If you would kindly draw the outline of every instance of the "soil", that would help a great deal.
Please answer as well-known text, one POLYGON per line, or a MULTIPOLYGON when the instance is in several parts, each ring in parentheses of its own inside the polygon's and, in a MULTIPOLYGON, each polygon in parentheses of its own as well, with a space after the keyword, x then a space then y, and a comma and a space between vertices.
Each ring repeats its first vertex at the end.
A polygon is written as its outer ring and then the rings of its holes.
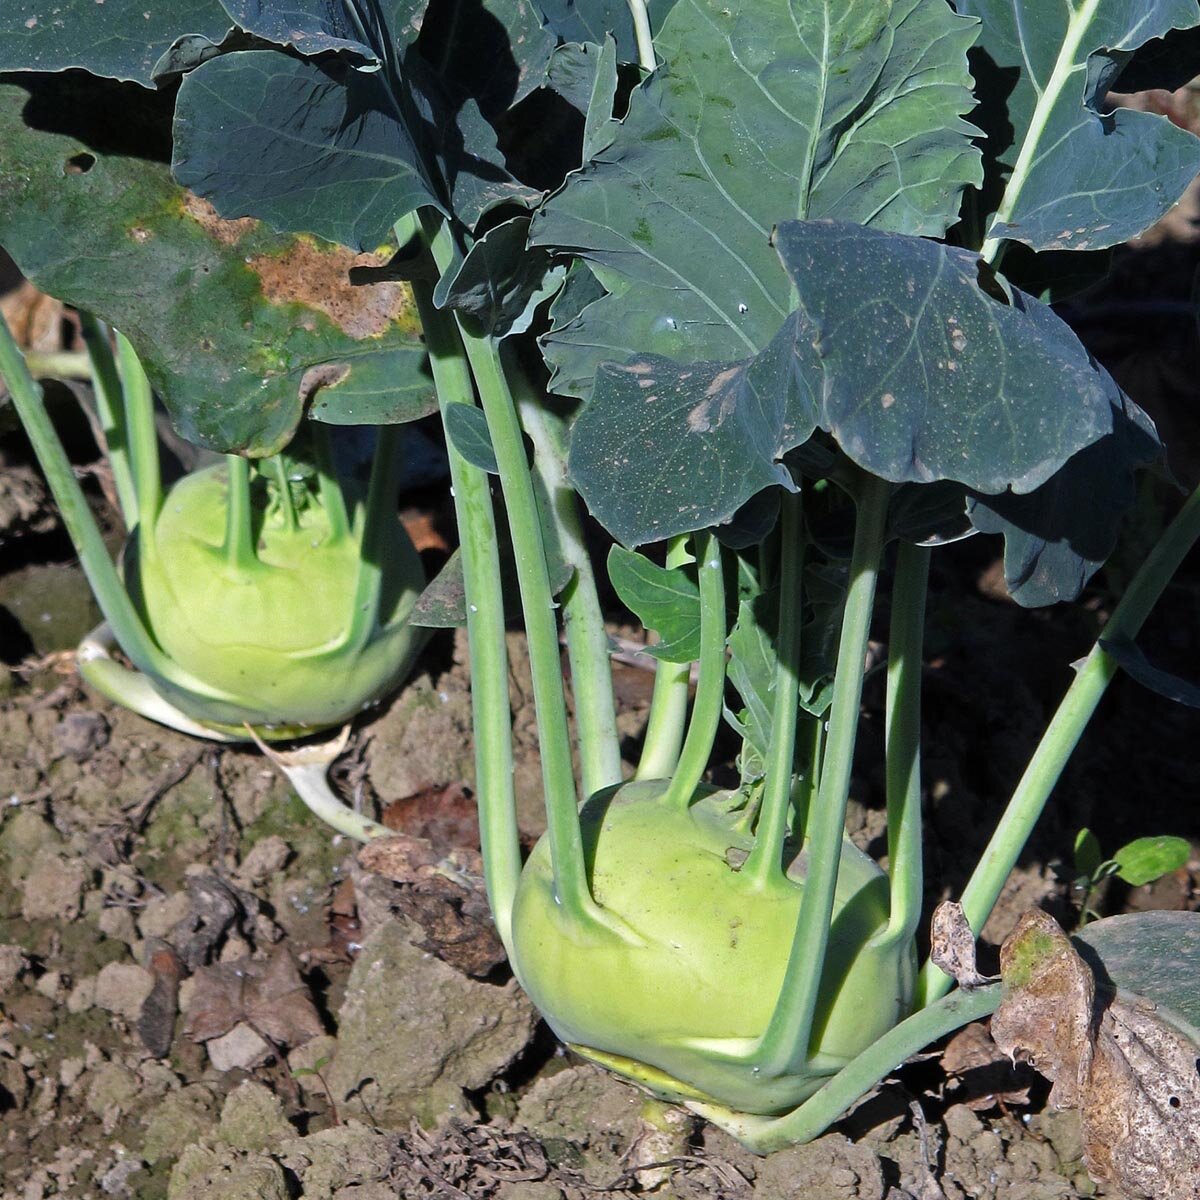
MULTIPOLYGON (((865 1200, 1058 1200, 1099 1194, 1082 1169, 1078 1121, 1046 1107, 1047 1084, 1000 1057, 980 1024, 905 1066, 822 1139, 758 1159, 720 1132, 565 1054, 522 996, 496 949, 473 874, 469 687, 461 635, 438 634, 405 689, 359 723, 334 775, 342 793, 414 840, 399 861, 363 866, 353 845, 320 828, 263 757, 252 750, 211 746, 151 725, 85 691, 70 652, 98 615, 19 439, 0 429, 0 954, 0 1200, 82 1197, 362 1200, 430 1196, 544 1200, 631 1196, 865 1200), (420 845, 465 863, 460 884, 421 870, 420 845)), ((938 555, 930 607, 924 724, 928 906, 959 892, 1044 725, 1128 575, 1176 500, 1162 481, 1145 485, 1124 541, 1081 605, 1028 613, 1002 598, 996 546, 979 537, 938 555)), ((1078 919, 1067 868, 1076 831, 1089 826, 1108 852, 1135 836, 1173 832, 1191 839, 1195 852, 1188 867, 1144 889, 1110 884, 1095 901, 1103 911, 1200 907, 1200 825, 1193 786, 1197 713, 1156 698, 1122 676, 1111 688, 984 932, 984 961, 1029 906, 1043 906, 1068 926, 1078 919)), ((1116 336, 1098 339, 1095 352, 1143 383, 1134 398, 1184 427, 1175 475, 1194 483, 1197 470, 1177 393, 1195 377, 1178 344, 1127 353, 1116 336)), ((882 675, 869 676, 848 827, 867 852, 883 857, 882 675)), ((1200 678, 1200 582, 1195 563, 1167 593, 1141 641, 1150 658, 1200 678)), ((523 640, 511 634, 516 782, 525 840, 540 834, 540 774, 523 640)), ((617 664, 622 736, 635 751, 651 689, 645 671, 617 664)), ((426 495, 406 515, 427 554, 443 552, 444 511, 426 495)), ((103 474, 92 473, 96 509, 106 514, 103 474)), ((77 463, 90 462, 85 430, 73 450, 77 463)))

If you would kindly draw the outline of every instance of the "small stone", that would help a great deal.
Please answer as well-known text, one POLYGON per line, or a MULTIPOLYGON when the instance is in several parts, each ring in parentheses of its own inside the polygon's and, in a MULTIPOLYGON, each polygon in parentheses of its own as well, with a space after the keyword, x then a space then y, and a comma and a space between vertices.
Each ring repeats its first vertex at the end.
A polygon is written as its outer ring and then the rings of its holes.
POLYGON ((139 939, 132 914, 127 908, 115 907, 108 907, 101 910, 98 923, 100 930, 105 936, 131 945, 139 939))
POLYGON ((26 921, 49 920, 72 920, 79 916, 82 906, 82 896, 86 875, 82 860, 65 858, 54 852, 44 850, 39 853, 29 874, 25 879, 23 891, 22 914, 26 921))
POLYGON ((62 1060, 59 1069, 59 1077, 60 1083, 65 1090, 74 1086, 83 1073, 85 1068, 84 1060, 80 1057, 75 1057, 62 1060))
POLYGON ((110 963, 102 969, 96 979, 94 1003, 105 1010, 121 1016, 131 1022, 136 1021, 144 1003, 154 987, 154 975, 136 964, 110 963))
POLYGON ((130 1184, 131 1177, 139 1173, 144 1165, 140 1159, 130 1158, 118 1162, 97 1179, 102 1191, 107 1195, 122 1198, 134 1197, 135 1193, 130 1184))
POLYGON ((0 948, 0 996, 4 995, 14 984, 29 964, 20 945, 10 944, 2 944, 0 948))
POLYGON ((163 897, 158 897, 147 902, 137 919, 137 925, 141 937, 146 939, 155 937, 170 940, 170 935, 178 924, 187 918, 191 907, 189 898, 186 892, 178 891, 163 897))
POLYGON ((239 1022, 228 1033, 205 1043, 213 1067, 222 1072, 238 1068, 248 1070, 267 1061, 273 1053, 273 1048, 261 1035, 245 1022, 239 1022))
POLYGON ((251 1152, 266 1150, 295 1135, 295 1130, 285 1117, 281 1102, 271 1091, 261 1084, 248 1080, 235 1089, 227 1098, 222 1110, 218 1134, 219 1140, 237 1149, 251 1152))
POLYGON ((97 976, 87 976, 77 981, 67 998, 66 1005, 69 1013, 76 1015, 85 1011, 94 1006, 97 981, 97 976))
POLYGON ((950 1136, 964 1143, 969 1143, 983 1132, 984 1127, 982 1122, 970 1108, 963 1104, 957 1104, 948 1108, 943 1117, 943 1121, 950 1136))
POLYGON ((292 852, 288 844, 281 836, 273 835, 262 839, 254 844, 239 867, 239 873, 243 880, 253 884, 262 884, 283 869, 292 852))
POLYGON ((210 1132, 214 1123, 217 1101, 211 1089, 204 1084, 190 1084, 164 1096, 143 1119, 147 1130, 140 1149, 143 1157, 152 1164, 176 1158, 182 1147, 198 1141, 210 1132))
POLYGON ((109 726, 103 715, 96 712, 77 712, 69 714, 53 728, 52 736, 56 757, 65 757, 79 763, 84 762, 107 743, 109 736, 109 726))
POLYGON ((128 1111, 140 1097, 140 1087, 136 1075, 114 1062, 105 1062, 89 1075, 86 1101, 89 1111, 97 1115, 106 1114, 109 1110, 128 1111))
POLYGON ((38 979, 35 988, 38 993, 52 1000, 56 999, 64 986, 64 976, 57 970, 48 970, 38 979))

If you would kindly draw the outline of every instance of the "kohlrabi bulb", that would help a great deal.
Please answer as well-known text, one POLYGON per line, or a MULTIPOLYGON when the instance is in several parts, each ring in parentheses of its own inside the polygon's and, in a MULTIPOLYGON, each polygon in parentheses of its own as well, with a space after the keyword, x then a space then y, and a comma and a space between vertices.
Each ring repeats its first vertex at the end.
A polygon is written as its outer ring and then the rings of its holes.
POLYGON ((226 543, 230 492, 229 467, 222 463, 184 477, 166 495, 150 538, 139 531, 126 550, 125 581, 148 631, 165 655, 204 688, 205 696, 156 678, 156 689, 195 720, 241 732, 244 722, 267 735, 338 725, 400 684, 423 641, 423 632, 405 621, 425 582, 420 561, 391 504, 373 519, 384 521, 377 564, 364 563, 357 534, 329 516, 316 487, 302 480, 290 484, 286 505, 274 484, 257 477, 251 496, 252 555, 232 562, 226 543), (380 572, 377 585, 370 583, 374 568, 380 572))
POLYGON ((562 1041, 673 1099, 702 1098, 747 1113, 773 1113, 795 1107, 839 1068, 910 1013, 915 974, 913 945, 874 945, 888 921, 888 882, 879 866, 844 839, 829 941, 807 1069, 770 1079, 739 1059, 766 1030, 778 1000, 804 886, 804 856, 794 861, 781 885, 762 889, 737 871, 754 842, 739 825, 743 813, 730 810, 730 794, 706 790, 684 811, 660 803, 666 783, 645 780, 596 793, 581 809, 581 826, 592 894, 599 905, 628 926, 635 940, 625 940, 603 928, 574 928, 555 900, 548 838, 538 843, 524 868, 514 907, 512 933, 514 969, 522 985, 562 1041))

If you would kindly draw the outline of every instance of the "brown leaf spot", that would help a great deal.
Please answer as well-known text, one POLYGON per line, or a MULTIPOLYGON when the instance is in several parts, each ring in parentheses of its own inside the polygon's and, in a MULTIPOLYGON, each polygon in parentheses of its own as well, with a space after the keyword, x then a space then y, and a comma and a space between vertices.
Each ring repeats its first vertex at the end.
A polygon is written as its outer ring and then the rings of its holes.
POLYGON ((253 218, 242 218, 231 220, 220 217, 213 206, 206 200, 188 191, 184 191, 183 211, 199 224, 204 231, 214 240, 224 245, 233 245, 258 224, 253 218))
POLYGON ((253 256, 247 264, 260 278, 264 296, 273 304, 294 303, 323 312, 350 337, 360 340, 381 335, 395 322, 408 316, 413 303, 405 283, 394 281, 352 284, 349 276, 352 267, 380 267, 387 259, 375 254, 355 254, 348 249, 324 244, 303 237, 296 239, 283 254, 253 256))

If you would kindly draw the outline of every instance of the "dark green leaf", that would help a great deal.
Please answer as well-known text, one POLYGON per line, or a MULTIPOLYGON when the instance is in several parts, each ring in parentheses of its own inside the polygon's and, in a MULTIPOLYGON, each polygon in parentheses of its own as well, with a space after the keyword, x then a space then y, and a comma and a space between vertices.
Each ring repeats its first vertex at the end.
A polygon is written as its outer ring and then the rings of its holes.
POLYGON ((1113 857, 1118 866, 1117 876, 1132 886, 1143 886, 1187 865, 1191 851, 1189 842, 1184 838, 1168 836, 1139 837, 1117 850, 1113 857))
POLYGON ((610 145, 620 125, 613 115, 618 79, 618 58, 615 40, 608 36, 602 45, 569 43, 558 48, 550 61, 547 84, 585 116, 582 161, 586 162, 610 145))
MULTIPOLYGON (((613 35, 622 62, 634 62, 638 60, 636 38, 627 0, 538 0, 548 25, 564 42, 603 44, 606 35, 613 35)), ((652 33, 657 33, 676 0, 649 0, 648 9, 652 33)))
POLYGON ((408 44, 416 39, 428 0, 385 0, 381 5, 367 0, 285 0, 221 0, 225 7, 241 28, 277 45, 291 47, 305 56, 329 52, 346 52, 367 64, 376 65, 386 62, 392 46, 408 44))
POLYGON ((608 555, 608 572, 611 583, 622 601, 638 618, 643 626, 659 634, 659 643, 646 647, 646 652, 657 658, 671 662, 688 662, 696 660, 700 653, 700 605, 698 583, 684 569, 660 567, 644 556, 613 545, 608 555))
POLYGON ((1152 664, 1137 645, 1130 639, 1121 637, 1101 638, 1100 644, 1109 655, 1114 658, 1123 670, 1141 685, 1158 694, 1178 703, 1194 708, 1200 708, 1200 687, 1152 664))
MULTIPOLYGON (((453 628, 466 626, 467 612, 460 551, 456 548, 443 568, 419 597, 409 617, 409 623, 422 628, 453 628)), ((508 621, 521 620, 521 608, 515 568, 510 554, 511 540, 501 535, 499 542, 501 549, 500 567, 505 616, 508 621)), ((553 551, 547 558, 552 594, 558 596, 574 577, 574 569, 553 551)))
POLYGON ((936 546, 963 539, 974 533, 967 511, 968 497, 961 484, 941 481, 933 484, 906 484, 897 489, 890 502, 888 513, 888 536, 919 545, 936 546))
POLYGON ((471 464, 491 474, 500 474, 486 418, 482 410, 474 404, 452 403, 443 408, 443 420, 446 433, 455 448, 471 464))
POLYGON ((442 207, 418 147, 382 72, 362 73, 343 61, 307 62, 273 51, 251 51, 221 56, 190 72, 181 87, 176 109, 174 169, 178 181, 212 202, 223 217, 255 216, 281 231, 311 233, 356 249, 371 250, 386 240, 396 220, 422 205, 442 207))
POLYGON ((562 266, 551 268, 549 254, 540 249, 529 250, 526 245, 529 221, 528 217, 516 217, 493 228, 477 241, 461 261, 441 277, 435 289, 434 300, 438 307, 450 307, 473 318, 485 332, 499 338, 527 329, 536 306, 556 291, 566 270, 562 266))
POLYGON ((729 521, 716 527, 713 531, 723 544, 737 550, 747 549, 759 544, 767 537, 778 521, 781 502, 781 490, 776 487, 770 487, 753 496, 737 510, 729 521))
POLYGON ((743 740, 740 764, 743 783, 762 776, 771 741, 775 682, 774 619, 779 604, 779 594, 777 590, 740 602, 736 621, 728 639, 729 652, 728 679, 741 698, 744 707, 736 711, 726 706, 724 715, 727 721, 743 740), (764 619, 769 621, 770 627, 764 626, 764 619))
POLYGON ((411 342, 393 349, 377 347, 356 358, 351 373, 335 387, 322 387, 316 392, 308 412, 309 416, 323 423, 342 426, 395 424, 413 421, 437 411, 437 400, 432 378, 427 366, 424 347, 415 330, 411 342))
POLYGON ((1192 1027, 1194 1038, 1200 1034, 1200 989, 1197 985, 1197 964, 1200 960, 1200 913, 1155 911, 1120 915, 1091 923, 1076 935, 1073 940, 1091 948, 1102 964, 1104 981, 1136 995, 1174 1014, 1192 1027))
POLYGON ((778 250, 797 291, 800 306, 761 355, 742 361, 685 365, 650 356, 600 368, 594 392, 572 430, 571 472, 594 515, 623 543, 636 544, 727 521, 750 496, 773 483, 791 484, 779 460, 786 451, 805 442, 817 426, 830 431, 844 453, 867 471, 895 482, 949 480, 991 493, 1009 487, 1025 492, 1042 485, 1074 451, 1110 434, 1122 393, 1051 309, 1016 291, 1007 305, 978 286, 978 257, 964 250, 839 222, 785 222, 775 231, 778 250))
POLYGON ((989 238, 1017 240, 1038 249, 1097 249, 1117 244, 1139 234, 1165 214, 1200 170, 1200 140, 1158 115, 1127 109, 1106 110, 1106 97, 1134 49, 1172 29, 1196 26, 1200 12, 1195 0, 1113 0, 1075 5, 1032 0, 958 0, 959 11, 982 19, 979 46, 988 61, 980 71, 988 141, 992 178, 1004 177, 1003 196, 988 231, 989 238))
POLYGON ((422 25, 420 47, 427 58, 434 64, 444 85, 455 97, 474 99, 487 118, 493 118, 514 106, 545 83, 548 66, 557 42, 553 32, 544 26, 542 15, 533 0, 441 0, 432 6, 422 25))
POLYGON ((763 350, 791 309, 789 283, 768 243, 775 223, 793 217, 837 217, 895 231, 938 236, 957 218, 961 190, 980 179, 979 159, 961 115, 972 106, 965 55, 975 29, 940 0, 898 0, 891 4, 846 5, 814 0, 679 0, 655 42, 666 64, 635 91, 615 139, 546 203, 534 221, 532 241, 585 257, 610 295, 543 341, 559 389, 586 396, 599 362, 626 359, 631 352, 706 362, 734 360, 763 350))
POLYGON ((132 81, 151 88, 161 72, 158 63, 181 38, 199 38, 212 46, 221 43, 233 24, 218 0, 111 0, 106 5, 95 0, 5 0, 0 9, 0 71, 56 72, 78 67, 99 76, 132 81))
POLYGON ((438 156, 444 178, 448 181, 454 215, 467 227, 473 229, 483 215, 499 205, 509 203, 532 207, 540 201, 541 193, 518 182, 508 171, 493 128, 485 118, 474 100, 466 100, 453 116, 443 110, 435 117, 442 133, 438 156))
POLYGON ((174 183, 164 165, 93 148, 75 137, 29 129, 23 116, 29 96, 24 87, 0 85, 0 142, 5 148, 5 169, 0 178, 0 240, 28 277, 49 293, 96 314, 126 333, 144 360, 153 383, 185 438, 221 450, 276 451, 287 441, 315 389, 324 420, 359 389, 390 377, 392 419, 410 419, 431 410, 432 388, 422 369, 424 356, 411 298, 405 285, 393 282, 351 287, 347 275, 356 258, 347 251, 314 240, 275 235, 255 221, 225 222, 174 183), (66 169, 82 159, 88 169, 66 169))
POLYGON ((983 533, 1003 534, 1005 541, 1004 565, 1006 588, 1022 606, 1033 607, 1076 598, 1115 547, 1119 521, 1136 497, 1134 470, 1156 460, 1163 451, 1151 421, 1129 398, 1119 394, 1113 399, 1111 432, 1073 456, 1052 478, 1028 494, 976 495, 967 505, 972 525, 983 533))

